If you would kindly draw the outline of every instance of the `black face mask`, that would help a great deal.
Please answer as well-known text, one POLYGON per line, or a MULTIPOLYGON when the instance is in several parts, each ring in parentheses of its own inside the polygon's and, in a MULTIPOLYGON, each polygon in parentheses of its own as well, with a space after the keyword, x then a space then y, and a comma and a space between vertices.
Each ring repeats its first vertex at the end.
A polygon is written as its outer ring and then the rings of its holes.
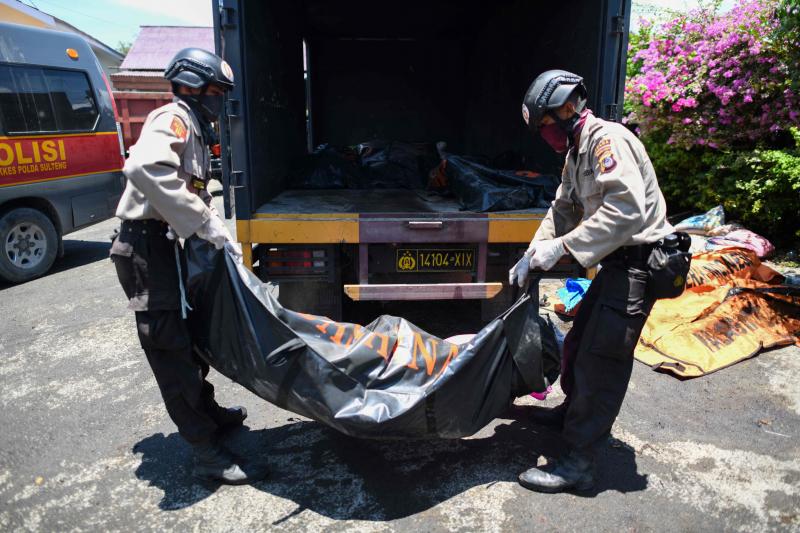
POLYGON ((585 100, 578 104, 576 111, 572 116, 566 119, 562 119, 553 111, 547 113, 555 122, 559 129, 561 129, 567 138, 567 149, 573 146, 574 142, 575 129, 581 119, 581 115, 585 107, 586 103, 585 100))
POLYGON ((223 95, 214 96, 205 94, 197 95, 187 95, 175 94, 179 99, 184 102, 194 111, 200 125, 203 141, 207 146, 213 146, 219 143, 219 138, 212 123, 219 120, 223 102, 223 95))
POLYGON ((190 108, 198 113, 208 122, 214 122, 219 120, 223 107, 224 99, 224 95, 211 95, 203 93, 199 95, 178 95, 178 97, 189 105, 190 108))

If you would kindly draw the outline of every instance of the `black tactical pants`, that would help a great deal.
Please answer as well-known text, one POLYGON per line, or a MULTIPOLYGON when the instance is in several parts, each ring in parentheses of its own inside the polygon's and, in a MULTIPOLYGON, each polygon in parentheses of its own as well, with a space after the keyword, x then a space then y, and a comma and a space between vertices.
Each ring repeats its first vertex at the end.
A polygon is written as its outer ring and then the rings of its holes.
POLYGON ((591 452, 593 446, 608 435, 621 407, 628 386, 633 364, 633 354, 642 329, 655 302, 647 293, 647 266, 641 262, 604 261, 601 269, 587 291, 564 343, 561 383, 568 405, 563 430, 564 439, 573 450, 591 452))
POLYGON ((192 444, 201 444, 212 440, 217 429, 215 415, 220 408, 214 399, 214 387, 205 379, 210 368, 194 353, 190 334, 180 311, 180 293, 175 249, 176 243, 166 238, 166 224, 152 220, 144 221, 123 221, 120 232, 112 244, 111 255, 121 285, 129 300, 129 308, 135 311, 139 339, 157 382, 168 413, 182 437, 192 444))

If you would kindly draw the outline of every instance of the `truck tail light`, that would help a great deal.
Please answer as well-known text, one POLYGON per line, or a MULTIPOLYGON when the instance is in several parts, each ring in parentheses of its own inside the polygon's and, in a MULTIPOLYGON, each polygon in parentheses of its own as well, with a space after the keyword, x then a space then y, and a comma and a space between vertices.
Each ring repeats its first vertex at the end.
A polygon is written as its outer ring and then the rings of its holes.
POLYGON ((265 271, 268 279, 284 279, 289 278, 320 279, 329 277, 333 267, 328 249, 314 249, 286 246, 288 247, 279 247, 269 248, 259 262, 265 271))
POLYGON ((311 259, 311 251, 303 250, 270 250, 268 253, 268 263, 270 267, 307 268, 311 268, 312 264, 311 261, 300 261, 303 259, 311 259))

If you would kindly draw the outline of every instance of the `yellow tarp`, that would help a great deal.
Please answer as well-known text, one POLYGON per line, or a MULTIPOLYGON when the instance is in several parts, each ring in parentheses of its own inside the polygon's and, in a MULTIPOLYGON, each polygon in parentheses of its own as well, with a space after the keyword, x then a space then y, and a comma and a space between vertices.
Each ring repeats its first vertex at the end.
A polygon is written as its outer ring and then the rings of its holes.
POLYGON ((657 301, 643 331, 634 357, 657 370, 670 372, 681 377, 696 377, 718 370, 755 355, 763 349, 796 343, 800 346, 800 292, 777 285, 782 279, 779 273, 762 264, 752 251, 737 248, 697 254, 693 258, 686 291, 679 298, 657 301))

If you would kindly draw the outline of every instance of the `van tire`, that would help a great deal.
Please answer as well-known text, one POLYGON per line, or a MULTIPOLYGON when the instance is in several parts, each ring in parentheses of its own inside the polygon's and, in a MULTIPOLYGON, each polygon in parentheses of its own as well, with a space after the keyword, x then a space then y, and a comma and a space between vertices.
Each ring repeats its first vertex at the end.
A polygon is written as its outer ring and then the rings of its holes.
POLYGON ((20 283, 34 279, 46 273, 52 266, 58 253, 59 241, 58 233, 50 219, 42 212, 33 208, 22 207, 13 209, 0 216, 0 278, 12 283, 20 283), (21 245, 25 248, 21 254, 17 255, 21 245))

